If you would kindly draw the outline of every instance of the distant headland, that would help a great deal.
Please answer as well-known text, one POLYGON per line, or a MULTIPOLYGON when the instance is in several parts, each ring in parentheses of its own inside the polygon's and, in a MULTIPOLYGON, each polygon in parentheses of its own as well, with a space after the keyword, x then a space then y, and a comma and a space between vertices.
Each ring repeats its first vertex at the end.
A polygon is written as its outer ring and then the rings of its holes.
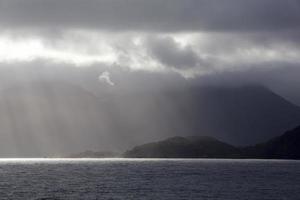
POLYGON ((110 152, 100 152, 88 151, 78 154, 74 154, 68 157, 75 158, 105 158, 112 157, 135 158, 221 158, 252 159, 300 159, 300 126, 292 130, 286 132, 281 136, 273 138, 269 141, 252 146, 243 147, 239 147, 228 144, 212 137, 204 136, 180 137, 172 137, 161 141, 144 144, 133 148, 121 154, 110 152))

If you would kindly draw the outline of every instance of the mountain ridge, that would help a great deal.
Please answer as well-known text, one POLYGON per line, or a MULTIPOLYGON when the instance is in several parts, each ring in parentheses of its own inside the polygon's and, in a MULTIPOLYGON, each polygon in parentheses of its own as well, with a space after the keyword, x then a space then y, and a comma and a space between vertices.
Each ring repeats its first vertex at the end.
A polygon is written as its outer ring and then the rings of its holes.
POLYGON ((246 159, 244 158, 255 159, 300 159, 300 126, 288 131, 287 131, 282 135, 271 139, 266 142, 257 144, 257 145, 245 147, 238 147, 225 143, 214 138, 205 136, 201 137, 172 137, 161 141, 149 143, 137 146, 125 152, 122 156, 129 158, 239 158, 246 159), (185 148, 183 153, 181 148, 185 148))

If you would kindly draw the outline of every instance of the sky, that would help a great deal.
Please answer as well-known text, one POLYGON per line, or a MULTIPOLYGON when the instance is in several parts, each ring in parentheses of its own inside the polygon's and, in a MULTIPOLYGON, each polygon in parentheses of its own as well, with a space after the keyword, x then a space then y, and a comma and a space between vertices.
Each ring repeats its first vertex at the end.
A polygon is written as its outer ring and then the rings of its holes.
POLYGON ((38 80, 57 82, 66 81, 84 88, 101 97, 103 91, 121 94, 125 89, 134 91, 165 87, 176 88, 186 84, 228 86, 255 85, 263 85, 300 107, 300 0, 134 0, 0 0, 0 91, 19 85, 38 80))
POLYGON ((119 68, 134 72, 143 71, 155 74, 167 74, 176 73, 186 79, 198 79, 202 81, 208 79, 220 80, 224 79, 228 82, 248 82, 266 85, 284 95, 292 101, 300 104, 298 75, 300 60, 300 2, 296 0, 255 0, 251 1, 229 0, 220 1, 214 0, 104 0, 0 0, 0 67, 8 67, 17 65, 32 66, 37 64, 50 66, 54 65, 79 67, 106 66, 108 69, 96 75, 100 82, 115 86, 110 77, 114 75, 108 70, 119 68))
POLYGON ((32 66, 41 63, 48 66, 55 65, 79 67, 106 66, 108 69, 97 75, 100 81, 113 86, 110 68, 121 68, 132 72, 141 71, 166 74, 175 73, 180 74, 183 78, 205 80, 209 77, 216 77, 211 79, 232 79, 228 82, 239 82, 243 79, 259 84, 264 84, 280 92, 295 102, 300 103, 300 98, 297 92, 299 88, 299 81, 295 73, 299 73, 300 55, 300 2, 296 0, 254 0, 250 1, 232 0, 219 1, 215 0, 98 0, 0 0, 0 66, 5 67, 16 65, 32 66))

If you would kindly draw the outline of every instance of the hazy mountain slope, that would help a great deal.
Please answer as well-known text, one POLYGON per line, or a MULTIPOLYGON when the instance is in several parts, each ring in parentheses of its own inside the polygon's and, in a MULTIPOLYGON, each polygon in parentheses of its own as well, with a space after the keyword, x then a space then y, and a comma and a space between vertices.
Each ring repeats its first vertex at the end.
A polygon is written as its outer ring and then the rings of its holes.
MULTIPOLYGON (((151 91, 128 94, 124 94, 114 100, 119 107, 120 113, 126 113, 126 121, 119 122, 125 127, 128 127, 125 123, 129 123, 131 128, 134 127, 131 131, 140 133, 140 135, 159 135, 162 137, 169 137, 179 135, 183 136, 194 135, 209 135, 219 138, 224 141, 235 144, 242 145, 252 144, 263 141, 280 134, 286 130, 296 126, 300 123, 300 109, 274 93, 267 89, 262 87, 221 88, 213 87, 188 87, 169 90, 151 91)), ((148 141, 155 140, 155 138, 149 138, 148 141)))
POLYGON ((118 89, 117 87, 107 88, 101 87, 96 96, 87 90, 80 87, 62 82, 44 82, 40 81, 14 86, 0 91, 0 156, 52 156, 56 154, 64 155, 87 150, 104 151, 122 151, 136 145, 172 136, 207 135, 216 137, 223 141, 238 145, 253 144, 267 140, 300 123, 300 109, 263 87, 244 87, 236 88, 200 87, 193 86, 142 90, 118 89))

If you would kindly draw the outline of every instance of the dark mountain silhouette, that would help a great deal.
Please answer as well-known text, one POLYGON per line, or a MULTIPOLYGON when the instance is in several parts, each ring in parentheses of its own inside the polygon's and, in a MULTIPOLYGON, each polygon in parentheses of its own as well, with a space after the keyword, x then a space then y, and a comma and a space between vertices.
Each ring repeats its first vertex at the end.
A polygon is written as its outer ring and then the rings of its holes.
POLYGON ((239 148, 222 142, 210 137, 177 137, 171 138, 158 142, 150 143, 135 147, 132 149, 124 153, 124 157, 135 158, 253 158, 276 159, 300 159, 300 126, 295 129, 287 132, 281 136, 272 139, 268 142, 249 147, 239 148))
POLYGON ((171 138, 158 142, 145 144, 140 146, 134 147, 133 149, 126 152, 124 154, 125 157, 141 158, 228 158, 235 157, 239 155, 239 149, 235 147, 217 140, 211 137, 207 137, 175 137, 171 138))
POLYGON ((298 126, 298 127, 292 130, 288 131, 282 135, 274 138, 265 143, 258 144, 254 146, 248 147, 242 149, 243 153, 246 157, 265 158, 287 159, 300 159, 300 126, 298 126))

